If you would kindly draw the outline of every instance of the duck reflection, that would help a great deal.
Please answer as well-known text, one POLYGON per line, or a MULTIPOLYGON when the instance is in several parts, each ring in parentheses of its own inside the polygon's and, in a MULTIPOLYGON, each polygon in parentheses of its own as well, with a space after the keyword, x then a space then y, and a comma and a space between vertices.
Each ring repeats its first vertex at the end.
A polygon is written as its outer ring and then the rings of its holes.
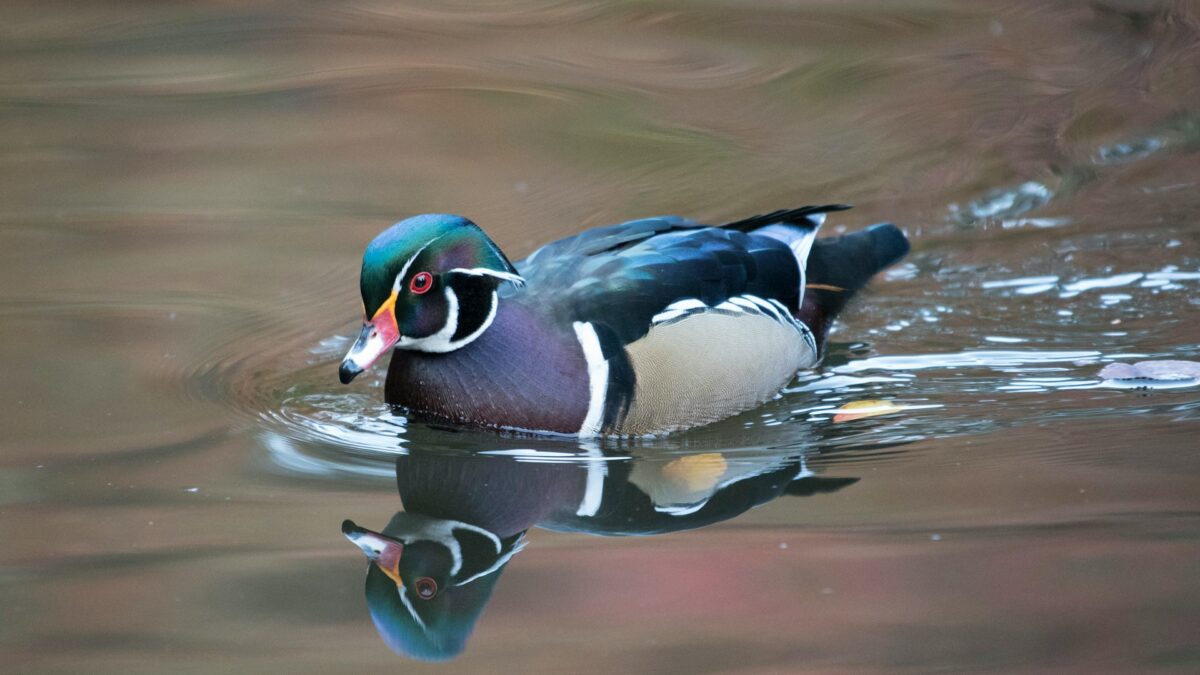
POLYGON ((525 532, 532 527, 606 535, 653 535, 701 527, 731 518, 783 495, 805 496, 840 490, 859 479, 818 476, 808 469, 801 454, 767 457, 718 452, 679 452, 639 455, 587 445, 579 454, 562 452, 562 445, 548 449, 529 448, 479 453, 412 452, 396 458, 396 482, 403 507, 380 532, 367 529, 347 520, 342 531, 370 559, 365 590, 369 612, 381 636, 394 651, 423 660, 448 660, 460 653, 506 566, 525 545, 525 532))

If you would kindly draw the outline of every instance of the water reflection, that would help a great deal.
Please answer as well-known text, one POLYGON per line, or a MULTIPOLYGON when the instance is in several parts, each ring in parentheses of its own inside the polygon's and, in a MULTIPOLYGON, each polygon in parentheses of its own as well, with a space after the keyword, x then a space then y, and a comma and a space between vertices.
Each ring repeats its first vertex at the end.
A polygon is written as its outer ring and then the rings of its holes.
MULTIPOLYGON (((396 668, 396 660, 364 624, 359 557, 335 530, 344 516, 383 530, 394 510, 395 465, 473 451, 469 464, 567 476, 577 492, 596 462, 608 481, 691 455, 717 454, 740 474, 771 474, 772 458, 802 452, 827 473, 871 477, 834 498, 777 500, 694 535, 596 540, 536 531, 493 597, 457 670, 710 672, 1047 670, 1134 671, 1196 663, 1200 385, 1129 391, 1140 379, 1102 380, 1112 364, 1200 360, 1200 98, 1200 3, 1186 1, 795 3, 303 3, 0 3, 0 345, 3 436, 0 440, 0 670, 16 672, 294 672, 396 668), (496 241, 512 251, 636 214, 685 212, 716 218, 809 195, 855 202, 862 220, 893 218, 913 225, 914 255, 863 294, 835 335, 831 359, 760 410, 662 444, 589 449, 435 431, 380 409, 381 391, 348 392, 329 377, 351 327, 361 244, 402 213, 454 210, 495 225, 496 241), (837 409, 862 399, 889 400, 905 412, 839 422, 837 409)), ((625 486, 680 512, 704 491, 625 486)), ((718 493, 694 514, 643 513, 670 522, 699 517, 726 497, 718 493)), ((700 477, 716 462, 694 459, 700 477)))
POLYGON ((688 453, 644 451, 631 454, 586 443, 575 457, 550 443, 545 445, 486 453, 412 452, 395 457, 396 484, 403 508, 378 533, 346 519, 341 531, 370 558, 365 588, 368 610, 382 638, 395 652, 423 660, 447 660, 461 653, 506 566, 525 545, 525 533, 533 527, 606 536, 655 535, 702 527, 723 521, 782 496, 808 496, 836 491, 857 482, 858 478, 819 476, 807 468, 803 452, 795 451, 752 459, 719 452, 688 453))

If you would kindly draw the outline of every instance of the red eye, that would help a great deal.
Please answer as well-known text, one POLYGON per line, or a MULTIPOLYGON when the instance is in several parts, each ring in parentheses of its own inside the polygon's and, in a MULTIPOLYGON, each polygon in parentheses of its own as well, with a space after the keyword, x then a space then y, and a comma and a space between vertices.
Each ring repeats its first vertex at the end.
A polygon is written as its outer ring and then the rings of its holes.
POLYGON ((437 585, 435 581, 428 577, 422 577, 417 579, 414 585, 418 597, 425 600, 431 599, 437 592, 437 585))
POLYGON ((410 290, 416 294, 423 294, 429 291, 433 284, 433 278, 431 274, 427 272, 420 272, 413 276, 410 282, 410 290))

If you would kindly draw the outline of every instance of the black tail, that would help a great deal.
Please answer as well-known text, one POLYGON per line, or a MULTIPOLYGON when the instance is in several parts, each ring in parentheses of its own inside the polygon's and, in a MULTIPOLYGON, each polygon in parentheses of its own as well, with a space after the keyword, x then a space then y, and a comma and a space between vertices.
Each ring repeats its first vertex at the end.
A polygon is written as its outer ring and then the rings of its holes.
POLYGON ((837 237, 819 238, 815 241, 808 259, 804 300, 801 312, 819 339, 823 340, 829 322, 840 313, 850 298, 878 272, 902 259, 911 250, 907 238, 894 224, 884 222, 861 231, 837 237))

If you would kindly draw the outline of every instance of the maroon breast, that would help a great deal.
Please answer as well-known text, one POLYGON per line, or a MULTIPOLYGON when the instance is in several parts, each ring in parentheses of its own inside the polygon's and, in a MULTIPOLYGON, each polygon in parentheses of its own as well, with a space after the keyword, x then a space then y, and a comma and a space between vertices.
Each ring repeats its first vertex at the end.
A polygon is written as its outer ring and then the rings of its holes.
POLYGON ((501 302, 494 322, 480 337, 463 348, 444 354, 397 350, 393 353, 385 385, 385 398, 389 404, 404 406, 417 415, 457 424, 570 433, 577 433, 586 415, 590 396, 587 366, 581 349, 571 329, 558 330, 536 313, 518 304, 501 302))

